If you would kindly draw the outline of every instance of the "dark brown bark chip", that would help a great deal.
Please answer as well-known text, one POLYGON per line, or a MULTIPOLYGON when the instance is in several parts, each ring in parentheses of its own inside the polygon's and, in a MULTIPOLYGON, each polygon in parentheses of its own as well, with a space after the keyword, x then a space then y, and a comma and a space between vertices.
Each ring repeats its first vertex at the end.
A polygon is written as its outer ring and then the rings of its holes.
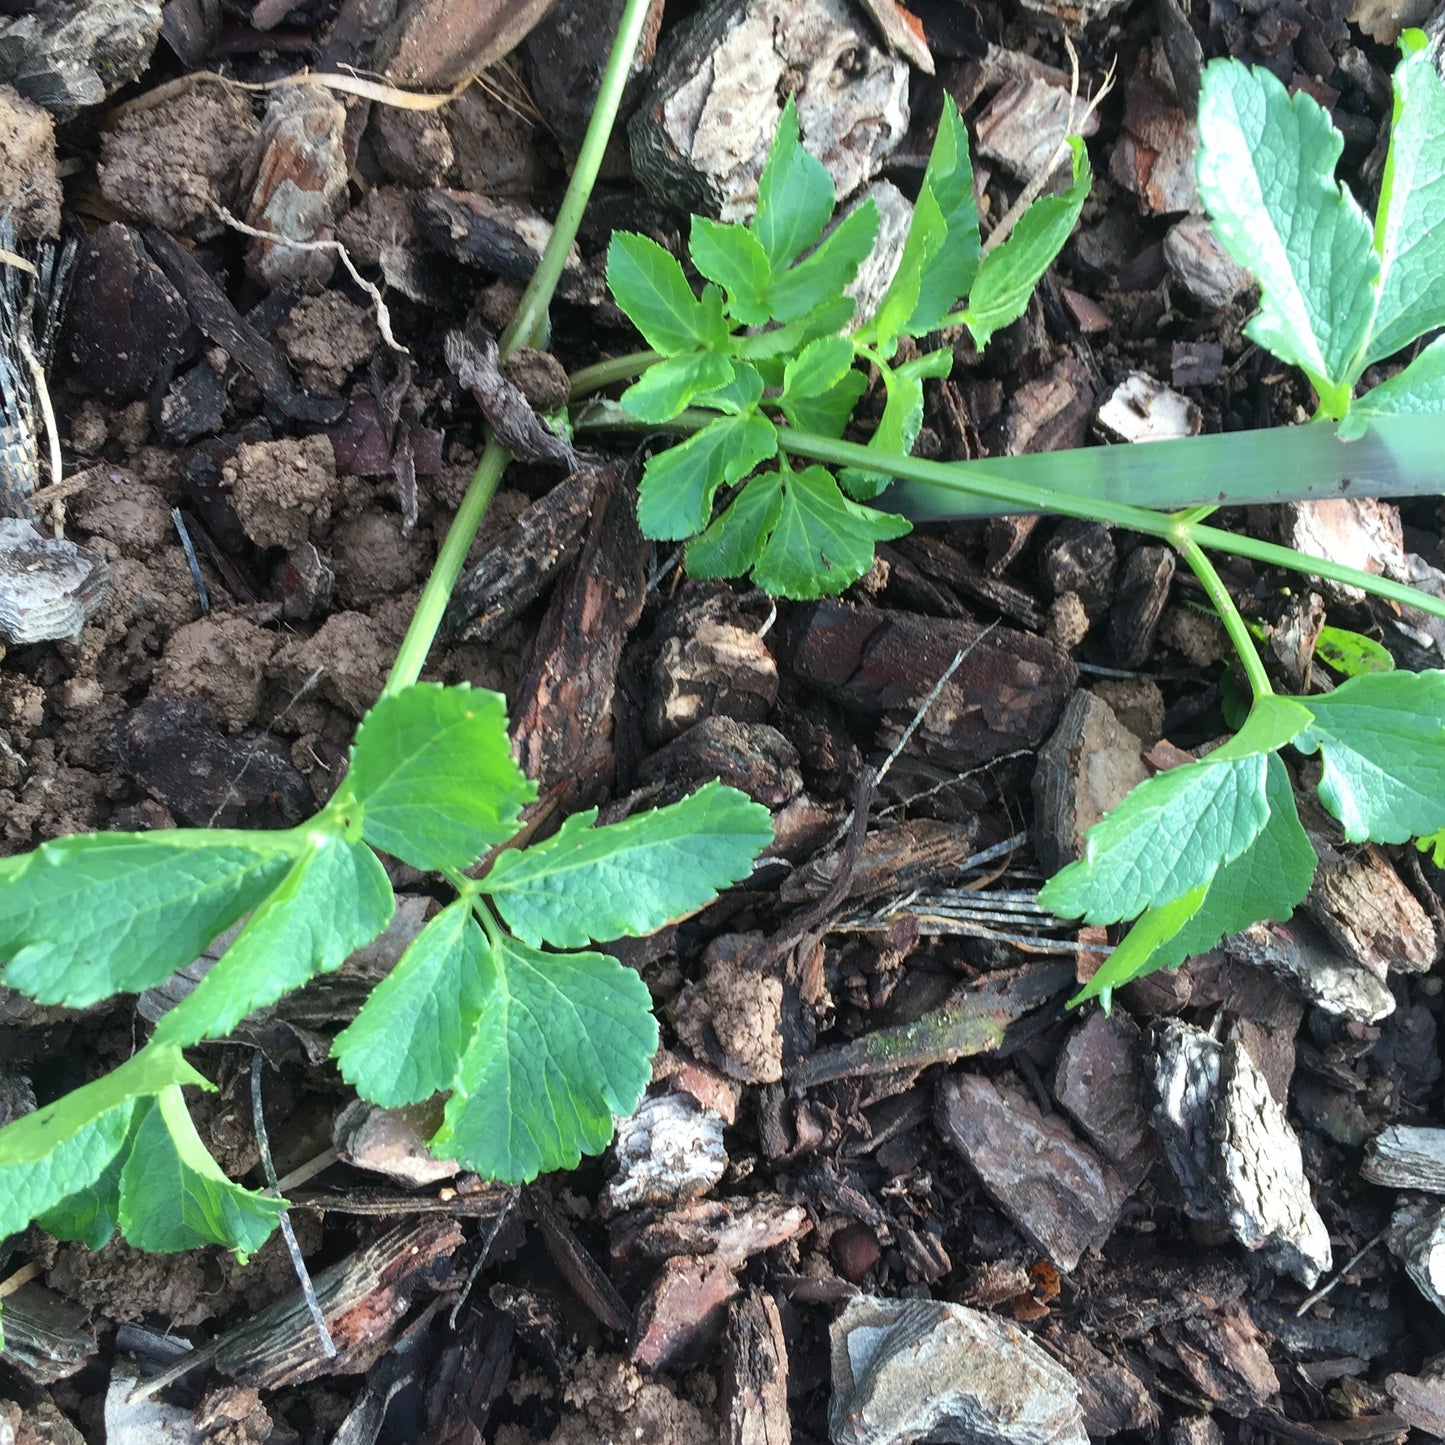
POLYGON ((1098 1011, 1072 1033, 1060 1053, 1054 1096, 1118 1172, 1125 1188, 1132 1191, 1143 1181, 1159 1152, 1144 1109, 1142 1073, 1139 1064, 1141 1042, 1139 1029, 1127 1015, 1118 1010, 1110 1016, 1098 1011))
POLYGON ((974 1075, 958 1075, 941 1081, 936 1098, 936 1121, 947 1143, 967 1161, 1006 1214, 1052 1262, 1065 1272, 1073 1271, 1086 1249, 1101 1247, 1111 1232, 1128 1195, 1114 1169, 1078 1139, 1060 1117, 1045 1117, 1020 1089, 974 1075))
POLYGON ((731 1302, 723 1345, 722 1396, 723 1433, 721 1445, 792 1445, 792 1430, 788 1401, 788 1349, 777 1304, 769 1294, 755 1288, 731 1302))

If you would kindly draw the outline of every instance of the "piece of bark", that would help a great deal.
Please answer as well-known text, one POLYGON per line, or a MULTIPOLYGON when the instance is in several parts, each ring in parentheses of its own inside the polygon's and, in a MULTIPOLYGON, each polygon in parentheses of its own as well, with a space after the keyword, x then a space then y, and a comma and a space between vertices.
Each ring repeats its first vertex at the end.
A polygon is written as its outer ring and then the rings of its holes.
POLYGON ((977 1076, 964 1075, 943 1079, 937 1093, 936 1122, 946 1142, 965 1159, 1009 1219, 1062 1271, 1073 1271, 1086 1249, 1100 1247, 1112 1232, 1127 1194, 1114 1169, 1079 1139, 1059 1116, 1045 1117, 1019 1089, 977 1076))
POLYGON ((1193 296, 1205 305, 1221 309, 1229 305, 1254 283, 1253 278, 1224 251, 1205 217, 1188 215, 1172 227, 1163 242, 1163 255, 1171 275, 1193 296))
MULTIPOLYGON (((1084 445, 1093 417, 1095 394, 1089 373, 1072 354, 1065 356, 1043 375, 1027 382, 1011 393, 1004 429, 1005 449, 1012 455, 1044 451, 1064 450, 1084 445)), ((990 557, 990 568, 997 570, 1008 563, 997 557, 990 557)), ((1034 520, 1027 523, 1030 530, 1038 523, 1034 520)))
POLYGON ((299 1384, 331 1373, 361 1373, 388 1348, 401 1319, 399 1300, 414 1298, 418 1275, 445 1261, 464 1242, 459 1224, 453 1219, 429 1219, 417 1224, 393 1228, 314 1276, 312 1282, 338 1353, 330 1360, 321 1352, 308 1308, 299 1290, 252 1315, 216 1341, 212 1349, 216 1368, 236 1381, 266 1390, 299 1384))
MULTIPOLYGON (((880 544, 878 551, 882 556, 900 556, 915 565, 924 576, 943 582, 960 593, 984 602, 1027 630, 1038 631, 1044 624, 1044 614, 1035 597, 1025 589, 972 563, 961 553, 938 538, 915 532, 890 544, 880 544)), ((955 615, 967 615, 961 608, 955 615)))
POLYGON ((1110 706, 1092 692, 1080 689, 1070 699, 1056 728, 1040 749, 1032 786, 1035 806, 1034 845, 1041 867, 1048 876, 1083 855, 1084 835, 1150 773, 1143 763, 1143 743, 1117 719, 1110 706))
POLYGON ((602 1192, 599 1208, 610 1215, 645 1205, 667 1208, 706 1193, 723 1177, 728 1165, 721 1118, 685 1094, 669 1093, 645 1097, 636 1114, 619 1124, 613 1148, 616 1171, 602 1192))
POLYGON ((709 715, 649 755, 639 770, 639 781, 644 785, 661 783, 672 789, 690 790, 716 778, 770 808, 779 808, 803 792, 803 782, 797 750, 784 734, 766 723, 739 722, 729 717, 709 715))
POLYGON ((513 528, 484 555, 460 585, 447 610, 447 625, 459 640, 478 642, 489 640, 533 602, 581 549, 599 480, 609 474, 610 464, 585 456, 570 474, 522 512, 513 528))
POLYGON ((785 1077, 794 1092, 839 1079, 921 1070, 934 1064, 954 1062, 963 1057, 997 1051, 1009 1041, 1009 1028, 1052 1002, 1075 984, 1071 964, 1044 964, 989 975, 983 982, 956 990, 943 1005, 911 1023, 892 1028, 879 1029, 849 1043, 815 1051, 794 1063, 785 1063, 785 1077))
POLYGON ((1138 370, 1129 372, 1104 401, 1096 415, 1097 424, 1119 442, 1140 443, 1158 440, 1181 439, 1199 434, 1202 423, 1202 413, 1197 403, 1165 386, 1146 373, 1138 370))
POLYGON ((1425 1204, 1406 1198, 1398 1204, 1392 1218, 1387 1242, 1391 1251, 1401 1263, 1421 1294, 1441 1311, 1445 1313, 1445 1205, 1425 1204))
POLYGON ((1078 674, 1069 657, 1039 637, 996 626, 990 632, 967 621, 945 621, 829 601, 802 610, 791 633, 793 666, 801 680, 840 702, 846 711, 880 724, 878 742, 886 744, 908 726, 960 649, 966 658, 938 693, 909 745, 938 766, 963 772, 1010 751, 1037 746, 1057 718, 1078 674))
POLYGON ((1303 908, 1344 954, 1383 982, 1391 972, 1424 973, 1432 967, 1439 953, 1439 939, 1431 918, 1378 847, 1367 845, 1338 860, 1323 859, 1303 908))
POLYGON ((1120 1010, 1108 1015, 1097 1011, 1069 1036, 1060 1053, 1054 1096, 1104 1156, 1113 1164, 1126 1191, 1132 1192, 1146 1176, 1159 1153, 1144 1107, 1142 1074, 1139 1067, 1140 1031, 1130 1018, 1120 1010))
POLYGON ((1217 380, 1223 366, 1224 352, 1221 343, 1198 341, 1178 341, 1171 345, 1171 384, 1177 388, 1210 386, 1217 380))
MULTIPOLYGON (((1282 541, 1296 550, 1375 574, 1406 575, 1407 569, 1402 522, 1397 504, 1372 498, 1340 497, 1288 504, 1283 508, 1282 541)), ((1353 600, 1364 600, 1363 590, 1323 579, 1318 584, 1331 594, 1353 600)))
POLYGON ((1129 555, 1119 570, 1115 599, 1110 611, 1108 636, 1111 654, 1119 667, 1132 668, 1141 665, 1150 653, 1169 596, 1176 565, 1174 550, 1162 546, 1142 545, 1129 555))
POLYGON ((439 90, 486 69, 512 52, 550 8, 554 0, 407 0, 390 34, 383 40, 383 53, 389 55, 385 77, 397 85, 439 90))
POLYGON ((1439 1439, 1445 1438, 1445 1375, 1429 1372, 1413 1376, 1396 1371, 1385 1378, 1385 1384, 1396 1413, 1412 1428, 1432 1438, 1439 1439))
POLYGON ((791 1423, 788 1405, 788 1352, 780 1315, 774 1298, 758 1288, 731 1302, 724 1339, 722 1382, 723 1445, 792 1445, 791 1423))
POLYGON ((97 1345, 86 1310, 37 1280, 30 1280, 6 1295, 4 1305, 4 1360, 33 1385, 49 1385, 78 1373, 96 1355, 97 1345))
MULTIPOLYGON (((867 834, 852 867, 842 899, 872 899, 903 896, 930 885, 945 885, 961 876, 961 869, 975 851, 977 825, 919 818, 892 828, 876 828, 867 834)), ((838 881, 845 851, 833 850, 794 870, 781 889, 782 902, 795 903, 822 897, 838 881)))
POLYGON ((1065 1365, 1079 1386, 1079 1402, 1090 1439, 1107 1438, 1126 1432, 1142 1432, 1155 1436, 1161 1423, 1161 1410, 1145 1381, 1117 1357, 1107 1353, 1083 1334, 1076 1331, 1052 1330, 1039 1342, 1065 1365))
POLYGON ((749 1084, 775 1083, 782 1079, 783 1037, 782 1028, 783 982, 751 965, 745 953, 727 946, 732 935, 713 941, 704 957, 705 971, 698 981, 685 985, 672 1012, 680 1041, 696 1055, 711 1060, 729 1077, 749 1084))
POLYGON ((1230 1415, 1242 1418, 1252 1416, 1264 1403, 1277 1395, 1281 1384, 1270 1362, 1266 1338, 1240 1304, 1230 1303, 1181 1321, 1162 1332, 1168 1349, 1173 1352, 1186 1379, 1208 1402, 1230 1415))
POLYGON ((1124 130, 1110 157, 1110 174, 1127 190, 1138 196, 1142 210, 1155 215, 1199 210, 1194 177, 1194 154, 1198 141, 1193 119, 1148 71, 1153 59, 1147 51, 1141 57, 1139 71, 1128 80, 1125 91, 1124 130))
POLYGON ((1082 115, 1067 86, 1054 84, 1038 76, 1018 76, 1004 82, 974 124, 978 154, 997 164, 1019 180, 1036 181, 1069 134, 1093 135, 1098 129, 1097 112, 1082 115))
MULTIPOLYGON (((502 1396, 510 1380, 514 1364, 516 1328, 512 1319, 498 1309, 477 1308, 474 1303, 467 1312, 459 1343, 453 1334, 432 1368, 425 1388, 426 1418, 424 1438, 433 1445, 481 1445, 493 1406, 502 1396)), ((333 1445, 350 1445, 349 1439, 339 1441, 333 1436, 333 1445)), ((383 1406, 390 1401, 391 1391, 383 1395, 383 1406)), ((377 1417, 378 1430, 383 1420, 377 1417)))
POLYGON ((1098 619, 1106 614, 1111 600, 1118 561, 1112 529, 1104 524, 1066 518, 1043 543, 1041 564, 1054 598, 1071 592, 1080 596, 1091 619, 1098 619))
POLYGON ((566 578, 557 585, 536 637, 533 652, 513 703, 513 742, 521 767, 537 782, 543 801, 539 811, 558 818, 603 799, 614 777, 613 710, 621 655, 644 604, 646 549, 637 530, 633 489, 614 468, 599 479, 588 530, 582 549, 566 578))
POLYGON ((700 1357, 718 1338, 724 1328, 730 1301, 741 1291, 732 1269, 715 1257, 680 1256, 668 1259, 639 1307, 636 1336, 631 1352, 633 1362, 648 1372, 675 1367, 700 1357))
POLYGON ((381 1173, 406 1185, 420 1187, 454 1177, 461 1169, 455 1160, 436 1157, 426 1148, 426 1139, 440 1124, 439 1112, 426 1104, 390 1109, 356 1098, 341 1111, 333 1126, 333 1142, 339 1159, 355 1168, 381 1173))
POLYGON ((838 1445, 890 1445, 909 1440, 967 1441, 974 1445, 1085 1445, 1088 1439, 1073 1377, 1024 1332, 994 1316, 956 1304, 932 1300, 897 1300, 865 1296, 851 1299, 831 1328, 833 1394, 829 1410, 830 1438, 838 1445))
POLYGON ((1361 1170, 1362 1177, 1374 1184, 1400 1189, 1411 1189, 1445 1195, 1445 1129, 1419 1126, 1395 1125, 1380 1132, 1369 1144, 1361 1170))
POLYGON ((1298 917, 1287 923, 1259 923, 1225 940, 1224 951, 1230 957, 1252 965, 1264 966, 1291 984, 1311 1004, 1337 1016, 1373 1024, 1393 1013, 1396 1005, 1391 989, 1367 967, 1342 953, 1306 918, 1298 917))
POLYGON ((614 1265, 628 1266, 640 1260, 660 1261, 680 1255, 714 1255, 735 1271, 755 1256, 805 1236, 812 1227, 806 1208, 772 1194, 740 1200, 695 1199, 651 1218, 646 1212, 633 1213, 614 1220, 610 1251, 614 1265))
POLYGON ((806 147, 828 169, 838 196, 846 199, 875 176, 908 127, 908 64, 877 49, 865 22, 841 0, 818 0, 803 6, 793 0, 711 0, 672 29, 659 48, 651 84, 628 125, 633 168, 659 206, 689 208, 729 221, 750 219, 756 206, 757 182, 775 134, 784 96, 792 94, 806 147))
POLYGON ((521 389, 502 373, 496 339, 482 332, 469 333, 453 329, 445 335, 445 356, 449 369, 472 394, 499 440, 522 461, 575 468, 576 460, 570 441, 556 433, 534 410, 521 389))
POLYGON ((144 72, 162 31, 162 0, 89 0, 81 5, 68 0, 43 0, 0 28, 0 82, 12 85, 24 96, 65 120, 83 108, 97 104, 144 72))
POLYGON ((42 536, 28 520, 3 516, 0 520, 0 643, 17 646, 60 640, 78 640, 85 623, 97 612, 109 591, 110 569, 104 558, 65 539, 42 536))

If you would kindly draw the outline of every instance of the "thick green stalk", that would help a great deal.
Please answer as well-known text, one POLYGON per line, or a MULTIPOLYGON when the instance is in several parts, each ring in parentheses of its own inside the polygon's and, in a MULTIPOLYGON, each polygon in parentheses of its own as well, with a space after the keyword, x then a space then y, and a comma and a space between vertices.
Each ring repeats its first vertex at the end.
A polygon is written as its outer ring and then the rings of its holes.
MULTIPOLYGON (((597 178, 649 11, 649 0, 627 0, 598 93, 589 126, 548 244, 499 347, 503 359, 518 347, 545 345, 548 328, 548 309, 597 178)), ((471 545, 512 454, 490 434, 468 490, 450 526, 381 695, 388 696, 416 682, 422 670, 471 545)))
POLYGON ((581 369, 570 376, 570 396, 574 402, 595 391, 620 382, 633 380, 651 366, 664 359, 664 354, 649 349, 613 357, 581 369))
POLYGON ((1215 568, 1193 537, 1187 520, 1180 519, 1174 543, 1204 588, 1234 647, 1256 699, 1270 695, 1273 690, 1261 659, 1242 615, 1215 568))

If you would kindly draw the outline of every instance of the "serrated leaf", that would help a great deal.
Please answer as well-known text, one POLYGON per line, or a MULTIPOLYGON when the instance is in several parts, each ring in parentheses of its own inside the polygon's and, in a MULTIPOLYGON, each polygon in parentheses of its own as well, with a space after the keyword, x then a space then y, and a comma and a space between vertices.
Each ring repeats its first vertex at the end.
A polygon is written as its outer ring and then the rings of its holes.
POLYGON ((770 358, 791 356, 816 337, 836 334, 844 328, 854 313, 856 302, 852 297, 838 295, 823 303, 804 317, 753 335, 734 337, 734 353, 740 358, 762 361, 770 358))
POLYGON ((1391 138, 1382 180, 1373 241, 1382 263, 1379 298, 1365 364, 1394 354, 1425 333, 1445 324, 1445 111, 1445 89, 1429 45, 1422 31, 1408 29, 1400 39, 1404 57, 1395 72, 1391 138))
POLYGON ((162 983, 175 969, 192 962, 205 946, 256 906, 274 886, 304 843, 299 834, 187 830, 151 833, 82 835, 54 840, 22 858, 9 860, 0 877, 0 957, 9 957, 2 981, 44 1003, 83 1007, 120 992, 138 992, 162 983))
POLYGON ((720 486, 737 482, 777 451, 776 429, 761 415, 720 417, 682 443, 648 459, 639 488, 638 521, 643 535, 656 540, 683 540, 700 532, 708 524, 715 494, 720 486))
POLYGON ((835 195, 832 179, 824 165, 802 147, 795 103, 791 95, 785 104, 759 184, 757 213, 749 229, 756 236, 774 273, 781 271, 818 240, 833 212, 835 195))
POLYGON ((966 134, 953 99, 945 92, 943 108, 923 185, 936 202, 946 228, 946 242, 925 262, 921 273, 917 303, 904 329, 909 336, 921 336, 939 327, 974 284, 980 262, 980 239, 973 175, 966 134))
POLYGON ((152 1041, 185 1048, 205 1038, 223 1037, 248 1014, 271 1003, 321 973, 337 969, 352 952, 378 936, 392 918, 394 899, 384 868, 369 847, 327 834, 316 834, 309 849, 252 915, 230 946, 189 995, 160 1019, 152 1041))
POLYGON ((1160 907, 1147 909, 1073 1003, 1106 994, 1137 977, 1180 964, 1215 947, 1221 939, 1265 920, 1287 921, 1309 891, 1317 863, 1315 851, 1300 823, 1287 770, 1276 754, 1267 756, 1266 798, 1269 808, 1268 822, 1253 842, 1236 860, 1222 866, 1208 883, 1160 907))
POLYGON ((772 318, 765 294, 771 271, 768 256, 761 243, 751 231, 738 224, 726 224, 696 215, 691 218, 689 253, 699 274, 725 288, 729 313, 741 324, 749 326, 765 325, 772 318))
POLYGON ((752 574, 754 582, 770 594, 804 601, 838 594, 867 572, 873 563, 875 542, 905 535, 911 528, 906 519, 856 504, 843 494, 831 474, 822 466, 811 466, 801 471, 783 471, 778 517, 762 549, 752 574))
POLYGON ((1025 212, 1007 239, 981 259, 969 296, 964 318, 977 347, 983 350, 991 336, 1023 314, 1038 283, 1071 235, 1090 189, 1092 173, 1085 145, 1080 137, 1068 137, 1073 154, 1071 186, 1061 195, 1037 198, 1025 212))
POLYGON ((1342 822, 1347 840, 1398 843, 1433 833, 1445 826, 1445 671, 1415 673, 1396 671, 1351 678, 1327 695, 1302 699, 1313 714, 1313 722, 1293 742, 1305 754, 1322 753, 1323 769, 1318 791, 1322 804, 1342 822))
POLYGON ((785 408, 791 403, 821 397, 833 389, 852 368, 855 355, 853 343, 844 336, 829 336, 815 339, 807 344, 798 355, 787 362, 780 404, 785 408))
POLYGON ((460 1065, 441 1129, 431 1142, 432 1150, 490 1178, 519 1184, 551 1170, 575 1168, 582 1154, 599 1152, 612 1137, 613 1116, 633 1113, 650 1078, 650 1060, 658 1044, 649 993, 637 974, 606 955, 591 952, 547 954, 506 936, 482 962, 483 1012, 475 1035, 460 1065))
MULTIPOLYGON (((859 267, 872 251, 877 237, 879 218, 876 205, 870 198, 858 206, 833 229, 809 256, 774 277, 768 292, 768 301, 774 317, 784 323, 810 318, 821 309, 836 307, 844 288, 852 283, 859 267)), ((852 315, 853 298, 844 298, 850 305, 848 317, 852 315)))
POLYGON ((744 575, 755 565, 765 540, 775 524, 782 505, 781 478, 777 472, 756 476, 746 483, 728 505, 701 535, 688 544, 685 558, 688 574, 697 578, 730 578, 744 575))
POLYGON ((790 424, 796 429, 831 438, 841 437, 859 400, 867 389, 867 380, 861 371, 854 369, 847 372, 832 389, 817 397, 781 401, 781 408, 790 424))
POLYGON ((727 359, 713 352, 689 352, 669 357, 649 367, 642 375, 620 398, 622 407, 643 422, 660 423, 671 420, 692 403, 696 395, 727 386, 733 379, 733 366, 727 359))
POLYGON ((1336 430, 1341 440, 1351 440, 1363 435, 1370 420, 1377 417, 1431 413, 1445 413, 1445 337, 1440 337, 1422 349, 1412 362, 1393 377, 1368 391, 1354 403, 1336 430))
POLYGON ((917 307, 924 269, 936 254, 942 250, 947 240, 947 224, 937 201, 926 185, 920 191, 913 208, 909 227, 896 270, 870 324, 865 329, 865 334, 888 358, 894 354, 898 337, 905 331, 909 320, 917 307))
POLYGON ((616 301, 653 349, 666 353, 721 347, 729 332, 722 315, 722 294, 715 290, 699 299, 693 293, 677 259, 655 242, 636 233, 614 231, 608 250, 607 283, 616 301))
MULTIPOLYGON (((103 1248, 113 1236, 118 1225, 120 1180, 128 1150, 124 1142, 110 1162, 92 1183, 68 1195, 57 1204, 36 1217, 39 1227, 56 1239, 81 1243, 94 1252, 103 1248)), ((131 1113, 133 1125, 135 1110, 132 1104, 131 1113)))
POLYGON ((1315 645, 1315 655, 1332 668, 1348 676, 1356 676, 1395 670, 1394 658, 1383 645, 1371 638, 1350 630, 1325 624, 1319 631, 1315 645))
POLYGON ((738 361, 731 364, 732 374, 727 383, 713 390, 700 393, 694 398, 695 404, 734 415, 746 415, 756 409, 763 392, 763 379, 757 367, 747 362, 738 361))
POLYGON ((1262 290, 1260 311, 1247 326, 1245 334, 1283 360, 1300 366, 1315 387, 1326 415, 1339 416, 1344 412, 1371 327, 1380 262, 1373 245, 1370 224, 1347 189, 1334 180, 1343 141, 1324 110, 1302 90, 1293 97, 1269 71, 1219 59, 1205 68, 1199 110, 1200 145, 1196 158, 1198 188, 1224 250, 1258 278, 1262 290))
POLYGON ((15 1162, 4 1161, 4 1136, 15 1124, 0 1132, 0 1239, 22 1232, 31 1221, 58 1207, 67 1198, 96 1184, 119 1153, 128 1134, 135 1100, 129 1099, 102 1113, 57 1142, 41 1158, 15 1162))
POLYGON ((735 789, 712 782, 675 804, 641 813, 617 823, 595 828, 596 808, 570 817, 555 836, 537 845, 501 854, 482 884, 511 929, 529 943, 569 947, 625 936, 643 936, 711 902, 722 889, 748 876, 758 853, 773 840, 769 811, 735 789))
POLYGON ((513 761, 507 730, 506 701, 500 694, 464 684, 449 686, 418 683, 380 700, 363 718, 354 745, 345 791, 362 807, 362 836, 373 846, 425 871, 466 868, 491 847, 508 839, 517 831, 521 809, 536 798, 536 789, 513 761))
MULTIPOLYGON (((923 379, 948 376, 954 359, 949 348, 940 348, 895 368, 884 368, 881 373, 885 384, 885 404, 883 413, 867 445, 869 450, 879 453, 885 460, 910 455, 921 429, 924 412, 923 379)), ((840 472, 839 480, 850 495, 861 502, 874 498, 893 481, 893 469, 875 471, 849 466, 840 472)))
POLYGON ((286 1201, 254 1193, 228 1179, 201 1143, 178 1088, 171 1088, 146 1105, 121 1174, 119 1220, 125 1240, 136 1249, 169 1254, 216 1243, 233 1250, 242 1264, 263 1244, 277 1226, 286 1201))
POLYGON ((422 1101, 448 1088, 483 1008, 479 959, 490 947, 472 912, 471 898, 460 898, 434 917, 411 943, 390 973, 376 985, 354 1021, 335 1038, 331 1050, 344 1077, 366 1098, 389 1108, 422 1101))

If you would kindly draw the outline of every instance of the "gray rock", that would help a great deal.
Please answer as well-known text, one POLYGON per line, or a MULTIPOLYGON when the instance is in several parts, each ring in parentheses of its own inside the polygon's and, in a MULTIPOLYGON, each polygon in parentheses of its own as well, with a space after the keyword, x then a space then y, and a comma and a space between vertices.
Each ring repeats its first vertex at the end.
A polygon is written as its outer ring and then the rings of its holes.
POLYGON ((990 1314, 943 1301, 886 1299, 865 1295, 851 1300, 831 1329, 833 1395, 828 1418, 833 1445, 901 1445, 920 1440, 987 1445, 1086 1445, 1087 1437, 1074 1378, 1019 1329, 990 1314))
POLYGON ((1445 1207, 1406 1201, 1398 1206, 1391 1222, 1387 1244, 1422 1294, 1441 1311, 1445 1313, 1445 1207))

